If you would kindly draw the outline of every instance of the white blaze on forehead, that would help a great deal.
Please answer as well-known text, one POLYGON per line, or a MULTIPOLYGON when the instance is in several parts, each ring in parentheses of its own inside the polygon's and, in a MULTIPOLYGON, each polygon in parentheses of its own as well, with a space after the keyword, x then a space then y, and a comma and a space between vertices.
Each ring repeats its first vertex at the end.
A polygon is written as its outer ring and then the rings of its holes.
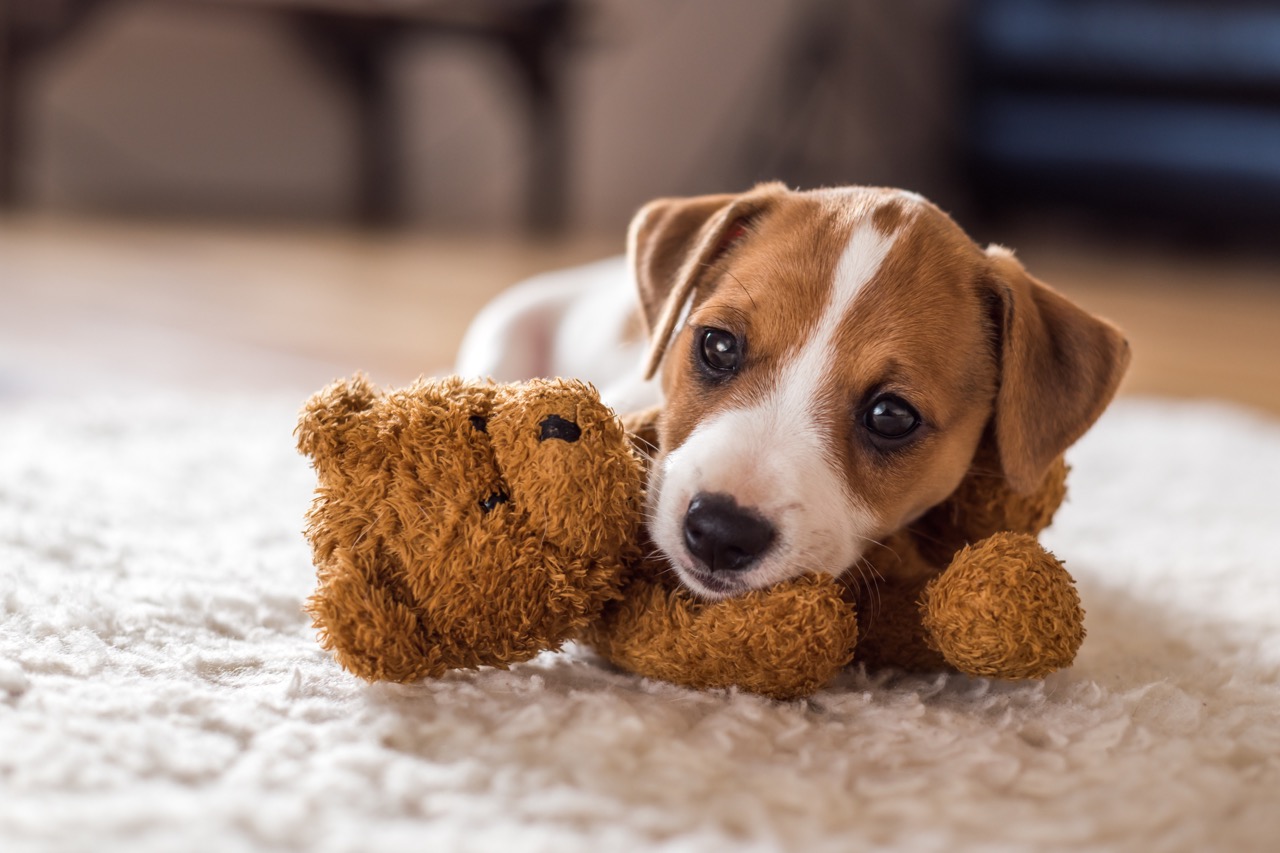
POLYGON ((849 487, 833 437, 822 425, 821 403, 834 361, 833 353, 839 329, 866 285, 873 279, 894 243, 894 235, 885 235, 866 221, 856 226, 837 263, 829 293, 802 345, 779 370, 765 398, 751 405, 726 410, 697 427, 685 443, 667 456, 652 486, 654 539, 680 569, 691 562, 683 543, 683 519, 690 500, 699 493, 724 493, 767 518, 778 529, 778 543, 742 579, 757 588, 812 570, 840 574, 857 560, 878 522, 872 510, 849 487))
POLYGON ((784 409, 796 415, 802 412, 806 415, 805 422, 811 425, 817 414, 816 408, 818 395, 834 360, 832 354, 839 329, 850 312, 857 297, 878 271, 894 242, 896 235, 886 235, 865 221, 855 228, 837 264, 830 293, 815 326, 798 352, 780 373, 772 395, 784 409))

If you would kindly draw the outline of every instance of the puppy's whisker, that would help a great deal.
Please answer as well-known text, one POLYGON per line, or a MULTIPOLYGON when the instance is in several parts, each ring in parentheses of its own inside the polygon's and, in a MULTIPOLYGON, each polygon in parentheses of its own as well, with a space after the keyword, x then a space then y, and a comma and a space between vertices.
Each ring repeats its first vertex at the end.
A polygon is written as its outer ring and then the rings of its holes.
POLYGON ((882 583, 886 580, 884 576, 875 565, 874 563, 864 556, 859 558, 858 565, 869 573, 874 580, 882 583))
POLYGON ((675 576, 678 582, 679 581, 679 577, 674 565, 667 563, 658 573, 658 577, 660 578, 668 576, 675 576))
POLYGON ((658 445, 636 434, 632 434, 631 436, 633 443, 642 445, 652 451, 657 453, 658 445))
MULTIPOLYGON (((895 548, 891 547, 885 543, 870 537, 855 534, 859 540, 878 546, 883 549, 893 556, 900 564, 902 561, 902 557, 895 548)), ((864 560, 865 556, 859 558, 864 560)))
POLYGON ((699 265, 706 269, 716 271, 728 277, 734 281, 747 297, 751 304, 753 309, 757 309, 757 305, 749 291, 741 281, 727 268, 720 264, 703 262, 699 265))
POLYGON ((741 289, 751 303, 753 309, 757 308, 753 298, 745 286, 734 274, 726 269, 725 272, 741 289))
POLYGON ((913 526, 910 530, 911 535, 919 539, 923 540, 932 544, 943 545, 948 544, 941 539, 913 526))
POLYGON ((855 534, 856 537, 862 541, 870 543, 886 549, 891 550, 885 543, 879 540, 859 534, 855 534))
MULTIPOLYGON (((860 585, 865 592, 865 598, 871 606, 866 616, 865 628, 869 633, 874 626, 882 605, 882 596, 876 579, 879 575, 872 564, 864 558, 859 558, 853 567, 857 573, 860 581, 860 585)), ((861 600, 864 596, 859 596, 861 600)))
POLYGON ((647 442, 648 448, 637 446, 633 443, 633 448, 637 454, 648 465, 652 465, 656 457, 657 447, 647 442))

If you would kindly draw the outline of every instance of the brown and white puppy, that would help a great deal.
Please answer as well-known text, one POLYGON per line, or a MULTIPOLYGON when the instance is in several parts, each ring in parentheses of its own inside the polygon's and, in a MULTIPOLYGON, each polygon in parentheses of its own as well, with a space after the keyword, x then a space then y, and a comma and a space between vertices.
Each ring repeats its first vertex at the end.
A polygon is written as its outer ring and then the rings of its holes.
POLYGON ((918 518, 958 487, 985 433, 995 440, 1004 474, 1015 490, 1033 489, 1050 463, 1089 427, 1112 398, 1128 363, 1128 347, 1120 333, 1029 275, 1007 249, 976 246, 946 214, 917 195, 897 190, 855 187, 796 192, 770 183, 746 193, 653 201, 637 214, 629 231, 628 264, 649 342, 645 358, 621 340, 626 315, 603 317, 599 305, 625 305, 606 284, 590 292, 591 279, 622 277, 601 267, 539 303, 555 281, 542 280, 476 321, 463 348, 459 371, 508 379, 518 372, 571 374, 596 380, 614 405, 638 406, 659 390, 658 445, 649 483, 650 534, 688 587, 707 598, 727 597, 814 570, 839 575, 854 566, 868 545, 918 518), (495 361, 541 335, 546 362, 512 366, 495 361), (623 365, 610 376, 593 377, 591 371, 612 359, 623 365), (593 335, 607 343, 578 353, 593 335), (555 358, 562 348, 582 358, 555 358))

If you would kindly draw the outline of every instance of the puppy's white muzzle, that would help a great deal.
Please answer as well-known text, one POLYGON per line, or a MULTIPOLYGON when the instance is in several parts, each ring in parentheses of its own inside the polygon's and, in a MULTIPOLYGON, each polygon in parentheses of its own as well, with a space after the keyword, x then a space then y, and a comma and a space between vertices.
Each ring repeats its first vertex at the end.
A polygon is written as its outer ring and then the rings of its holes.
POLYGON ((814 427, 783 420, 781 412, 764 407, 728 410, 699 426, 680 447, 666 456, 650 477, 650 531, 656 544, 671 560, 682 580, 692 589, 709 598, 720 598, 767 586, 813 571, 839 576, 860 557, 874 524, 871 513, 849 493, 845 478, 814 427), (730 559, 719 564, 689 545, 688 524, 691 502, 704 495, 722 495, 742 511, 772 528, 767 547, 759 548, 759 530, 741 526, 750 541, 721 543, 723 548, 736 548, 751 558, 738 566, 730 559))

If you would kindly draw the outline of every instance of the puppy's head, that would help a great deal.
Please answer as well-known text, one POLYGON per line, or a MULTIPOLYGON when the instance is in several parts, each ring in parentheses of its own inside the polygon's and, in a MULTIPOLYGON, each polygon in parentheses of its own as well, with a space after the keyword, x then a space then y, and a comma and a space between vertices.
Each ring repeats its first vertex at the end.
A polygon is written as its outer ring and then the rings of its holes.
POLYGON ((650 373, 660 371, 666 406, 658 423, 660 450, 649 480, 650 533, 690 588, 708 597, 725 597, 814 570, 839 575, 856 563, 868 544, 909 523, 946 498, 961 481, 986 430, 996 438, 1005 477, 1017 490, 1033 489, 1051 461, 1082 434, 1110 401, 1127 365, 1128 347, 1119 332, 1029 276, 1007 250, 977 247, 944 213, 915 194, 876 188, 839 188, 800 193, 769 183, 744 194, 658 200, 641 209, 630 226, 628 248, 651 341, 650 373))

